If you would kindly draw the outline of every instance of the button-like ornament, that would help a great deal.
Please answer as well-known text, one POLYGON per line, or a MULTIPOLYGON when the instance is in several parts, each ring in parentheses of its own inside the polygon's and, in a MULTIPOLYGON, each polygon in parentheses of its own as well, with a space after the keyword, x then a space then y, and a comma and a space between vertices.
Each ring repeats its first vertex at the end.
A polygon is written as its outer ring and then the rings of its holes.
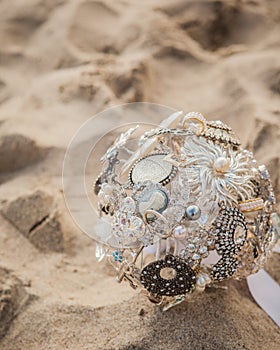
POLYGON ((140 160, 135 163, 131 170, 129 174, 129 181, 133 184, 146 181, 151 181, 154 183, 160 183, 164 185, 168 183, 175 176, 177 169, 175 166, 163 159, 168 155, 167 154, 152 154, 140 159, 140 160))
POLYGON ((141 282, 146 289, 152 294, 158 296, 170 296, 183 295, 188 293, 192 291, 195 286, 196 282, 196 275, 194 271, 186 262, 179 258, 175 256, 171 255, 166 255, 164 259, 155 261, 149 264, 142 270, 141 275, 141 282), (169 273, 166 273, 167 268, 169 273))

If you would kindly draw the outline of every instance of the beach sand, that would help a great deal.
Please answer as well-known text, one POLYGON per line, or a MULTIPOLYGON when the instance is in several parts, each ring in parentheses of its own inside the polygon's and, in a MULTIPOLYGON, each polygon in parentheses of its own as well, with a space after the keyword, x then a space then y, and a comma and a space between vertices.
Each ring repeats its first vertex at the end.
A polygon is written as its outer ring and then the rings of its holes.
MULTIPOLYGON (((76 130, 90 117, 111 106, 129 102, 152 102, 166 105, 178 110, 202 112, 208 119, 220 119, 231 125, 240 137, 243 145, 254 151, 256 158, 270 170, 277 198, 280 204, 280 6, 279 0, 192 1, 144 0, 91 1, 80 0, 1 0, 0 5, 0 194, 1 201, 0 232, 0 350, 89 349, 93 350, 170 349, 224 350, 229 349, 269 350, 279 349, 280 339, 279 329, 251 297, 245 282, 227 282, 228 289, 210 289, 194 302, 185 303, 164 314, 126 284, 116 284, 112 270, 105 263, 97 264, 94 254, 94 242, 79 230, 72 221, 64 202, 61 178, 62 164, 66 148, 76 130)), ((279 253, 275 253, 268 269, 279 283, 279 253)))

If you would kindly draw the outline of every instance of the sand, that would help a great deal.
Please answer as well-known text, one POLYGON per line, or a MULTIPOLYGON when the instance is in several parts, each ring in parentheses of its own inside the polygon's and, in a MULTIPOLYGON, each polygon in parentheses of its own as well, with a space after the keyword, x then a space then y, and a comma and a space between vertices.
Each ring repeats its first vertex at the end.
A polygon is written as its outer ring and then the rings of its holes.
MULTIPOLYGON (((94 243, 74 225, 64 203, 61 180, 62 161, 68 144, 75 131, 91 116, 111 106, 122 103, 147 101, 163 104, 179 110, 202 112, 209 119, 220 119, 231 125, 241 138, 243 145, 254 151, 257 159, 267 165, 271 173, 277 197, 280 204, 280 35, 280 3, 276 0, 181 1, 155 0, 134 1, 130 0, 105 1, 59 0, 1 0, 0 7, 0 194, 1 202, 0 235, 0 350, 51 349, 216 349, 279 349, 280 335, 277 327, 253 301, 245 283, 230 282, 227 289, 209 290, 204 297, 189 304, 185 303, 165 314, 161 312, 125 284, 117 284, 110 268, 103 263, 97 264, 94 255, 94 243), (60 243, 58 251, 54 248, 53 239, 60 243)), ((273 261, 267 268, 279 282, 279 253, 274 253, 273 261)))

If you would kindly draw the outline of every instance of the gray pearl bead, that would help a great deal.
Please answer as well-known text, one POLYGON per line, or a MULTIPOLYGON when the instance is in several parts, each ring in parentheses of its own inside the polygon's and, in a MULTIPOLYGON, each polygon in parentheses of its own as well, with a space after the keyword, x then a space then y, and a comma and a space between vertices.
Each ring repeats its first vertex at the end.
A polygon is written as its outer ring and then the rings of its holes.
POLYGON ((196 205, 191 205, 187 207, 185 211, 186 215, 186 217, 190 220, 195 220, 199 219, 201 215, 201 211, 199 207, 196 205))

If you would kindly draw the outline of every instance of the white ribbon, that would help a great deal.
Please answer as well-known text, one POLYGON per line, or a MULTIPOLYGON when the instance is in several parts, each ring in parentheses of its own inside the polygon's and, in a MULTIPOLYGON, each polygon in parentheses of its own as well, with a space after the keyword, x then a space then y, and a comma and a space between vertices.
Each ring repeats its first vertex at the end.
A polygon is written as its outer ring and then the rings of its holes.
POLYGON ((251 275, 247 278, 248 285, 251 293, 253 297, 259 306, 273 319, 276 324, 280 327, 280 287, 278 283, 264 270, 260 270, 257 274, 251 275))

